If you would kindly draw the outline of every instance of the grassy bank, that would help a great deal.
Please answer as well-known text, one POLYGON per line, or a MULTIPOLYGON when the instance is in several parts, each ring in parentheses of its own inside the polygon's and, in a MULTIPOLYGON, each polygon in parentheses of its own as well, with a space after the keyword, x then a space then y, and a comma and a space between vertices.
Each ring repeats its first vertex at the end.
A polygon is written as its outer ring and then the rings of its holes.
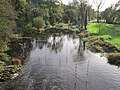
POLYGON ((88 48, 94 52, 98 52, 107 53, 106 55, 108 59, 108 61, 111 65, 112 64, 120 66, 120 25, 109 24, 101 23, 89 23, 88 28, 88 32, 90 35, 90 36, 83 39, 83 40, 87 42, 86 44, 88 48))
POLYGON ((101 23, 89 23, 88 26, 88 31, 91 35, 92 36, 96 37, 97 38, 102 38, 106 41, 120 48, 120 25, 109 24, 101 23))

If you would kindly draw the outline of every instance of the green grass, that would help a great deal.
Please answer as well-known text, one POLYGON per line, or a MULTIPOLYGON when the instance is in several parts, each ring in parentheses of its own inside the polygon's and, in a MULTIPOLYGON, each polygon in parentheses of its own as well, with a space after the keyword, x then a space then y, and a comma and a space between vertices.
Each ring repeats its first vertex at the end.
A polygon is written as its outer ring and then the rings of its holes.
POLYGON ((97 38, 102 38, 106 41, 109 42, 114 45, 118 47, 120 47, 120 25, 111 24, 99 23, 89 23, 88 26, 88 30, 92 37, 93 36, 97 38))

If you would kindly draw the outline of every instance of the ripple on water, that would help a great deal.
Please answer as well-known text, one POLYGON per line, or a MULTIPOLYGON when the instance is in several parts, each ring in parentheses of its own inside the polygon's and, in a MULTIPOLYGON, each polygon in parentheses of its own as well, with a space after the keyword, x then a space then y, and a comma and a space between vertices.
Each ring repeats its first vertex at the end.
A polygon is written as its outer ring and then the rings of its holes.
POLYGON ((43 36, 39 36, 39 38, 33 38, 32 43, 32 48, 29 56, 28 57, 28 61, 24 66, 24 67, 19 76, 13 79, 14 80, 7 81, 1 84, 1 86, 0 90, 50 90, 120 90, 120 68, 117 67, 112 65, 109 65, 106 58, 100 57, 100 54, 95 54, 91 52, 88 50, 83 51, 81 40, 76 36, 74 35, 58 35, 53 34, 55 35, 45 35, 44 34, 45 38, 43 36), (47 40, 42 40, 42 38, 46 39, 47 40))

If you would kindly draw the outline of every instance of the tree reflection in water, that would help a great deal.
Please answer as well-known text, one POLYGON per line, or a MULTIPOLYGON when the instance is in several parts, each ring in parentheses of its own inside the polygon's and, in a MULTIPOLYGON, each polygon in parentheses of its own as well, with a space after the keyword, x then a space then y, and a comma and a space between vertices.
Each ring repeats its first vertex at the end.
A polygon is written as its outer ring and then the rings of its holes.
POLYGON ((17 58, 21 60, 22 61, 22 65, 23 64, 25 60, 24 60, 28 55, 31 50, 32 46, 31 42, 31 38, 21 38, 21 39, 13 41, 9 43, 10 51, 9 49, 8 54, 13 58, 17 58))

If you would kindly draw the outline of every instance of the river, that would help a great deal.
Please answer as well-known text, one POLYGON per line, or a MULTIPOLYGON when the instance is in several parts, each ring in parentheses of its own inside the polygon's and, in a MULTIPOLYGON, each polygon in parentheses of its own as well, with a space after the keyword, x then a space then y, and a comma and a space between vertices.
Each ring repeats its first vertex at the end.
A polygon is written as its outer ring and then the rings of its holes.
POLYGON ((23 68, 17 77, 11 80, 6 81, 0 84, 0 90, 120 90, 120 68, 116 66, 112 65, 110 65, 105 57, 100 57, 100 55, 99 54, 95 54, 88 50, 89 49, 83 50, 83 49, 81 41, 77 35, 73 34, 74 35, 68 34, 64 34, 66 35, 60 34, 55 33, 50 35, 45 34, 32 39, 31 42, 31 47, 30 52, 23 67, 23 68))

